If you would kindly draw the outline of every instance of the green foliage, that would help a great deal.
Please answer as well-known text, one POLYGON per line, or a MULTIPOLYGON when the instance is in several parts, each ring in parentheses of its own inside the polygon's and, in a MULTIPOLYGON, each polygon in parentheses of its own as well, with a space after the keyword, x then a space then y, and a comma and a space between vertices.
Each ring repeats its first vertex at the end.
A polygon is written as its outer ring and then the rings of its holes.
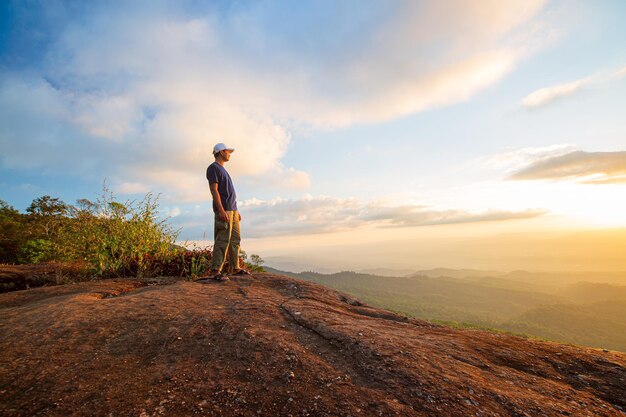
POLYGON ((499 327, 507 330, 528 333, 553 340, 562 341, 590 346, 626 351, 626 299, 613 299, 586 304, 556 304, 541 306, 531 309, 509 321, 502 323, 499 327))
MULTIPOLYGON (((119 202, 106 187, 97 200, 79 199, 74 207, 47 195, 35 199, 27 209, 28 214, 22 214, 0 199, 0 229, 3 233, 0 239, 0 262, 33 263, 44 261, 55 261, 59 265, 72 265, 72 274, 82 265, 89 274, 102 277, 117 276, 143 277, 160 275, 193 277, 205 275, 209 271, 212 255, 211 248, 197 248, 187 249, 175 244, 178 232, 170 228, 166 220, 159 220, 158 198, 148 193, 143 199, 119 202)), ((264 261, 259 255, 253 254, 248 261, 246 253, 242 250, 241 255, 244 266, 253 272, 264 272, 262 265, 264 261)))
POLYGON ((47 195, 34 199, 26 210, 28 214, 27 218, 28 224, 28 230, 31 238, 42 238, 54 240, 55 235, 59 228, 67 219, 67 215, 74 209, 58 198, 53 198, 47 195))
POLYGON ((0 200, 0 216, 4 217, 5 216, 14 216, 19 214, 19 212, 5 201, 1 199, 0 200))
POLYGON ((49 240, 43 239, 34 239, 26 241, 21 247, 20 246, 18 259, 20 263, 35 264, 50 260, 52 257, 52 251, 53 245, 49 240))
POLYGON ((19 255, 19 248, 27 239, 25 231, 25 216, 21 214, 15 209, 3 200, 0 200, 0 262, 9 263, 17 263, 19 255))
POLYGON ((245 267, 252 272, 266 272, 262 265, 265 262, 259 255, 255 254, 250 255, 250 258, 248 262, 248 257, 246 252, 242 250, 240 252, 240 257, 245 267))
POLYGON ((106 188, 96 203, 85 200, 78 201, 81 208, 73 211, 72 221, 65 224, 59 231, 59 235, 55 243, 55 251, 58 259, 71 260, 80 259, 86 261, 97 275, 116 276, 144 276, 158 274, 160 266, 164 260, 174 258, 177 254, 174 244, 178 233, 171 229, 164 220, 158 220, 158 198, 149 193, 140 201, 133 200, 122 203, 115 201, 114 196, 106 188))
POLYGON ((212 251, 208 248, 199 248, 195 246, 190 250, 180 247, 174 247, 170 255, 160 259, 153 259, 154 269, 159 270, 162 275, 173 276, 198 277, 206 274, 210 269, 210 265, 212 257, 212 251))
POLYGON ((58 198, 53 198, 48 195, 46 195, 33 200, 32 204, 25 210, 32 215, 53 217, 56 216, 62 216, 67 214, 69 210, 69 206, 58 198))

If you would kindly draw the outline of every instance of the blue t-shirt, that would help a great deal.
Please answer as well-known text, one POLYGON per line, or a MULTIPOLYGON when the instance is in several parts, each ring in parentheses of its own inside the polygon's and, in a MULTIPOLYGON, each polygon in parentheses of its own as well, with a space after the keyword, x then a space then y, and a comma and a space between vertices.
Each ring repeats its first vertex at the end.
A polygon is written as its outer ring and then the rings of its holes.
MULTIPOLYGON (((232 180, 225 168, 215 161, 207 169, 206 174, 209 184, 216 183, 218 184, 218 190, 224 210, 227 211, 236 211, 237 209, 236 194, 232 180)), ((213 211, 217 214, 217 207, 215 201, 213 203, 213 211)))

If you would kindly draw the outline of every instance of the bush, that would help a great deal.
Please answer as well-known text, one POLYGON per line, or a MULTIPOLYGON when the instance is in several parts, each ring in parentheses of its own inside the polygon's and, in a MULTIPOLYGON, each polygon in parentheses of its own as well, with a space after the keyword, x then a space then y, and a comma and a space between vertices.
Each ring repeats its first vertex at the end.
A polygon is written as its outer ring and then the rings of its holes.
POLYGON ((49 240, 43 239, 34 239, 26 242, 20 247, 19 252, 18 259, 20 263, 29 264, 35 264, 50 260, 52 257, 52 244, 49 240))
POLYGON ((19 262, 20 247, 28 240, 26 229, 25 215, 21 214, 15 209, 3 200, 0 199, 0 262, 5 263, 15 263, 19 262))
POLYGON ((140 201, 133 200, 122 203, 115 201, 113 195, 105 189, 100 199, 96 202, 74 211, 71 222, 64 224, 59 230, 55 245, 56 258, 66 260, 84 260, 90 265, 94 273, 101 276, 145 276, 159 274, 164 261, 176 256, 179 250, 174 244, 178 233, 170 228, 164 220, 157 220, 158 206, 158 198, 149 193, 140 201))
POLYGON ((211 250, 207 248, 201 249, 196 248, 189 250, 182 248, 178 248, 171 256, 160 259, 153 259, 152 261, 155 269, 160 271, 161 275, 172 276, 182 276, 187 277, 202 276, 209 272, 212 255, 211 250))
MULTIPOLYGON (((46 196, 35 199, 28 209, 28 214, 21 214, 0 199, 0 231, 6 232, 0 240, 1 262, 38 263, 45 261, 56 261, 58 265, 74 265, 69 273, 76 273, 78 278, 88 274, 103 277, 129 276, 140 277, 163 275, 189 277, 205 275, 209 271, 212 255, 211 248, 194 248, 190 250, 175 244, 178 233, 167 224, 167 219, 158 219, 158 198, 149 193, 142 200, 131 200, 121 203, 105 187, 101 196, 94 202, 84 199, 77 200, 76 208, 58 199, 46 196)), ((264 261, 257 255, 251 255, 249 261, 245 252, 241 251, 240 263, 253 272, 264 272, 262 265, 264 261)), ((223 269, 228 270, 230 265, 225 264, 223 269)))
POLYGON ((248 262, 248 256, 245 251, 241 250, 240 255, 241 260, 246 268, 252 272, 266 272, 262 266, 263 263, 265 262, 259 255, 255 254, 250 255, 250 258, 248 262))

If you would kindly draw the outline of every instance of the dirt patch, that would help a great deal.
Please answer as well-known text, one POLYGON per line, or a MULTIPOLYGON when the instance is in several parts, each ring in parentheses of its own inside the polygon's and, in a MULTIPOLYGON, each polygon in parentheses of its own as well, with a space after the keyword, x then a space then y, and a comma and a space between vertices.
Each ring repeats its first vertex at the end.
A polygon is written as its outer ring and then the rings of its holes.
POLYGON ((507 335, 473 330, 457 330, 403 317, 371 307, 325 287, 277 275, 257 274, 225 282, 195 283, 173 278, 162 278, 151 281, 107 280, 0 294, 0 414, 8 416, 126 415, 145 416, 207 415, 212 416, 550 416, 574 415, 623 416, 626 405, 626 354, 545 342, 531 341, 507 335))

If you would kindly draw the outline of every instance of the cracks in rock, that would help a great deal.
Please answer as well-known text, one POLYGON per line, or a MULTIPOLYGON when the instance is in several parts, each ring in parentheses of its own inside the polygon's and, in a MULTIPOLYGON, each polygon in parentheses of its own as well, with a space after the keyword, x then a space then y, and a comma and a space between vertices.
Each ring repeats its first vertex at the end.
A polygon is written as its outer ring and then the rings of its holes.
MULTIPOLYGON (((309 324, 297 314, 285 305, 292 300, 287 300, 279 305, 281 309, 296 325, 305 330, 306 334, 311 335, 322 342, 314 345, 320 352, 311 351, 321 359, 332 367, 350 376, 357 384, 369 389, 382 390, 386 392, 393 391, 393 387, 386 383, 385 378, 377 376, 373 366, 362 363, 358 363, 355 358, 369 356, 376 356, 380 357, 380 355, 368 348, 365 348, 360 342, 356 341, 350 342, 336 338, 330 337, 309 324), (370 352, 354 352, 354 345, 359 345, 370 352)), ((401 403, 410 407, 411 404, 399 398, 396 399, 401 403)))

